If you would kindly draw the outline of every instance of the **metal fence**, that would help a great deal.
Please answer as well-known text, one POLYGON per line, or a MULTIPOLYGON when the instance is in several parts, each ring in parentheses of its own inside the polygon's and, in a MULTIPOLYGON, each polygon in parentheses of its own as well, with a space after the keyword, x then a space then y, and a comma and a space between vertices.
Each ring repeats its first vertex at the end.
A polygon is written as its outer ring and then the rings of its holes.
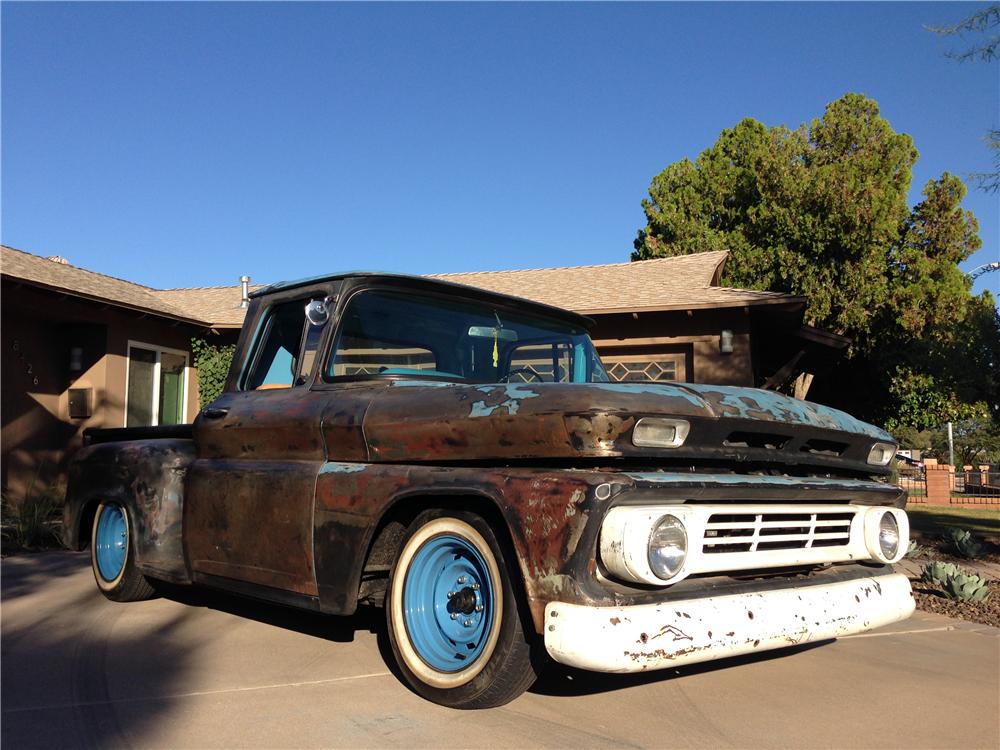
MULTIPOLYGON (((969 471, 955 470, 951 490, 951 495, 956 501, 963 497, 988 498, 1000 498, 1000 471, 974 469, 969 471)), ((924 468, 908 467, 905 471, 900 472, 896 481, 897 485, 907 491, 909 497, 916 499, 927 497, 926 475, 924 468)))
POLYGON ((982 497, 1000 497, 1000 472, 996 471, 974 469, 967 471, 956 471, 955 480, 954 494, 982 497))
POLYGON ((905 489, 910 497, 921 497, 926 496, 926 483, 924 474, 921 470, 906 474, 900 474, 897 479, 897 483, 901 488, 905 489))

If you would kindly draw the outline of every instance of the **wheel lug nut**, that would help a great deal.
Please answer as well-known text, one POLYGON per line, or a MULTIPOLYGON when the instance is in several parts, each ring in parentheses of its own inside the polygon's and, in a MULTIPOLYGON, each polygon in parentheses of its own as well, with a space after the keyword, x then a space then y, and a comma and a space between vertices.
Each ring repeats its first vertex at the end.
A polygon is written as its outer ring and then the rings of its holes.
POLYGON ((477 612, 482 612, 484 608, 483 605, 479 604, 480 605, 476 605, 475 610, 477 612))
POLYGON ((464 620, 463 625, 466 627, 470 627, 473 625, 472 620, 468 619, 464 620))
POLYGON ((453 591, 449 591, 447 594, 447 598, 450 599, 454 597, 455 596, 455 592, 453 591))
POLYGON ((458 613, 453 612, 450 616, 452 620, 457 620, 459 616, 458 613))
POLYGON ((465 584, 467 580, 467 577, 463 575, 463 576, 458 577, 457 582, 459 584, 465 584))
POLYGON ((473 583, 470 587, 474 590, 478 590, 480 589, 480 585, 477 583, 473 583))

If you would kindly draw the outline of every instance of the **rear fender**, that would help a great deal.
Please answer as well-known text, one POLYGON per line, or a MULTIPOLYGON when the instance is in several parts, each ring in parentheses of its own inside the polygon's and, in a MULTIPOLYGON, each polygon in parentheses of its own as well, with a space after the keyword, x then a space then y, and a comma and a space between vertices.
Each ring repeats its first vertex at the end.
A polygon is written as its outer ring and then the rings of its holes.
POLYGON ((118 501, 127 508, 133 521, 132 529, 136 565, 143 573, 153 577, 180 583, 191 581, 184 553, 182 530, 184 481, 188 467, 195 458, 194 441, 181 439, 157 439, 104 443, 85 447, 76 454, 70 466, 63 526, 64 543, 71 549, 83 549, 90 541, 91 530, 89 524, 99 503, 106 500, 118 501))

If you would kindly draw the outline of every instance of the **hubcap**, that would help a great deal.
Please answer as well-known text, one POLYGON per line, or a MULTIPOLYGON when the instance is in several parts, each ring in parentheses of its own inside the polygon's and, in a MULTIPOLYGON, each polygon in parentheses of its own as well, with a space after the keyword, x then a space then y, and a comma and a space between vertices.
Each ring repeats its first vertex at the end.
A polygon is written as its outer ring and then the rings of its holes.
POLYGON ((95 536, 95 544, 98 572, 104 580, 110 582, 115 580, 120 574, 125 563, 128 543, 128 535, 127 524, 123 509, 117 505, 107 505, 102 511, 95 536))
POLYGON ((420 658, 431 668, 441 672, 456 672, 469 666, 483 651, 493 627, 493 583, 485 560, 473 545, 461 537, 449 534, 435 537, 426 542, 413 556, 405 577, 403 602, 404 618, 409 639, 420 658))

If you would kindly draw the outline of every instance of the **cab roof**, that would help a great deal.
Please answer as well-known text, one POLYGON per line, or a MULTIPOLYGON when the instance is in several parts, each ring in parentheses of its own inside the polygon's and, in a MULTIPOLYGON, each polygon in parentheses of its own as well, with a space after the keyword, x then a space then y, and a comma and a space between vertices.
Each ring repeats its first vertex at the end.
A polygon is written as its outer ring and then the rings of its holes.
POLYGON ((364 271, 349 271, 274 283, 249 293, 251 299, 308 286, 330 282, 357 280, 365 282, 384 282, 391 286, 409 288, 420 291, 457 295, 497 305, 532 311, 539 315, 558 318, 587 329, 594 327, 593 319, 562 308, 511 295, 485 290, 481 288, 444 280, 412 275, 364 271))

